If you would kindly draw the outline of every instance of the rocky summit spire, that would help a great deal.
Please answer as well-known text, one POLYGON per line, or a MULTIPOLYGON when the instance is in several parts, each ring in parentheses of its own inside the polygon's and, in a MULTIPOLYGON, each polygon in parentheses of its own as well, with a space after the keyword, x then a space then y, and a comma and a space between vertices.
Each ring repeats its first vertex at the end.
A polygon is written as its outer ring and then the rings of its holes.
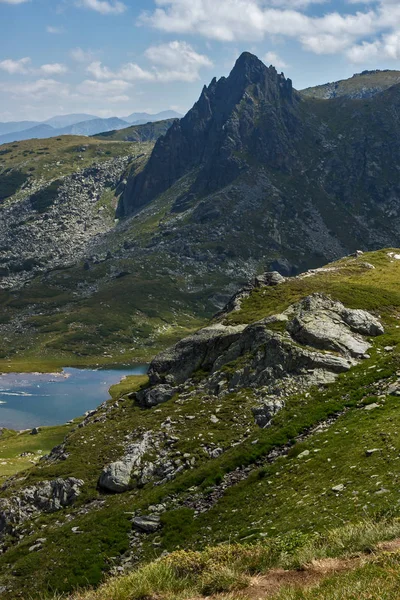
POLYGON ((265 75, 268 69, 264 63, 256 56, 248 52, 243 52, 238 58, 230 74, 230 77, 235 78, 246 78, 248 82, 254 82, 261 77, 265 75))
POLYGON ((208 87, 204 86, 199 99, 184 118, 174 124, 163 138, 159 139, 143 172, 129 180, 120 208, 120 214, 125 215, 131 214, 167 189, 181 177, 193 169, 199 169, 199 174, 189 193, 197 195, 208 193, 220 188, 234 180, 249 165, 244 157, 253 155, 279 169, 287 169, 292 155, 291 146, 295 108, 294 97, 291 80, 278 73, 273 66, 268 67, 252 53, 245 52, 240 55, 228 77, 213 79, 208 87))

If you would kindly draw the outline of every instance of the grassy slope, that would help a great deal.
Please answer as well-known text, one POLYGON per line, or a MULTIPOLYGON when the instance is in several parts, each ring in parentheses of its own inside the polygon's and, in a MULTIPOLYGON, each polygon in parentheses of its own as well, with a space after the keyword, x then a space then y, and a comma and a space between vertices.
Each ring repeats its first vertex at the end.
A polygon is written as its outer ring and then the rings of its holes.
POLYGON ((398 599, 400 566, 399 539, 383 544, 377 544, 377 540, 394 538, 399 528, 399 521, 378 526, 368 523, 345 527, 330 531, 328 535, 309 539, 291 538, 270 540, 261 544, 251 546, 247 545, 228 544, 207 548, 201 552, 178 551, 159 561, 151 563, 121 578, 112 578, 97 590, 73 594, 72 600, 141 600, 145 598, 156 598, 160 600, 186 600, 206 596, 211 599, 248 600, 267 598, 271 600, 353 600, 357 598, 364 600, 380 599, 393 600, 398 599))
MULTIPOLYGON (((364 88, 374 88, 378 87, 382 89, 386 89, 400 82, 400 71, 391 70, 391 71, 374 73, 362 75, 335 82, 335 92, 337 96, 345 95, 360 91, 364 88)), ((334 84, 329 83, 327 84, 319 85, 301 90, 301 94, 308 97, 320 98, 324 98, 327 90, 334 84)))
MULTIPOLYGON (((287 457, 256 468, 248 479, 228 490, 211 510, 195 518, 188 508, 169 509, 163 516, 164 527, 158 538, 161 547, 153 548, 154 536, 149 536, 144 548, 144 558, 152 559, 156 553, 181 547, 196 548, 229 540, 257 542, 296 531, 305 533, 323 532, 347 522, 369 517, 374 520, 398 515, 398 459, 400 452, 398 433, 398 399, 385 395, 378 399, 379 389, 394 377, 400 366, 397 346, 400 342, 398 319, 400 300, 398 285, 400 262, 388 257, 387 250, 366 255, 360 259, 344 259, 335 265, 339 269, 291 281, 279 287, 256 291, 230 319, 236 322, 248 322, 281 310, 300 297, 315 291, 325 291, 354 307, 380 311, 388 332, 374 341, 371 358, 338 379, 334 385, 289 399, 285 409, 277 415, 272 426, 266 430, 258 430, 251 418, 251 394, 246 390, 220 400, 219 424, 211 425, 209 419, 216 407, 205 398, 195 396, 183 406, 175 400, 162 405, 156 411, 141 411, 127 399, 119 401, 104 424, 77 429, 68 436, 66 445, 71 457, 62 463, 33 467, 20 485, 51 477, 75 475, 86 481, 83 495, 76 507, 69 511, 73 522, 84 533, 75 536, 64 513, 44 517, 47 540, 42 551, 30 555, 27 549, 41 532, 35 524, 31 535, 0 558, 2 581, 12 581, 13 598, 29 589, 35 598, 35 590, 67 590, 79 585, 98 582, 111 557, 127 549, 130 526, 127 513, 175 496, 181 503, 191 488, 202 493, 220 481, 225 473, 261 459, 273 448, 291 442, 293 446, 287 457), (119 456, 124 436, 139 424, 145 429, 158 428, 168 415, 182 425, 177 451, 190 453, 196 457, 196 467, 179 475, 177 479, 163 486, 147 486, 116 497, 99 495, 96 489, 97 478, 103 465, 119 456), (347 412, 331 427, 314 435, 300 444, 295 443, 296 436, 328 417, 347 408, 347 412), (195 444, 200 435, 203 442, 220 444, 226 451, 217 459, 210 460, 195 444), (87 514, 79 514, 82 504, 96 498, 105 504, 87 514), (369 413, 364 406, 376 400, 380 406, 369 413), (342 493, 334 493, 331 488, 340 483, 346 485, 342 493), (378 447, 380 451, 367 458, 364 450, 378 447), (366 260, 376 266, 375 270, 367 269, 361 264, 366 260), (308 458, 297 458, 304 449, 311 450, 308 458), (11 563, 15 565, 13 577, 5 567, 11 563), (195 420, 186 421, 185 414, 195 415, 195 420), (387 344, 396 348, 390 352, 383 349, 387 344), (233 445, 237 439, 242 439, 241 445, 233 445)), ((121 390, 114 389, 114 397, 133 389, 128 379, 121 390)))
POLYGON ((48 454, 53 448, 62 442, 66 435, 70 432, 72 425, 62 425, 64 426, 42 427, 37 435, 31 435, 30 431, 20 432, 8 431, 3 433, 0 438, 0 483, 7 477, 29 468, 35 463, 44 455, 48 454), (28 452, 27 456, 21 455, 28 452))
MULTIPOLYGON (((82 136, 63 136, 39 140, 35 139, 5 144, 0 147, 0 178, 9 169, 23 173, 30 180, 39 180, 42 184, 86 168, 95 162, 102 162, 114 157, 136 154, 143 152, 147 154, 151 151, 153 144, 145 143, 139 145, 127 142, 110 142, 82 136)), ((17 199, 22 194, 16 194, 17 199)))
MULTIPOLYGON (((215 309, 209 300, 210 293, 202 278, 202 291, 196 289, 198 281, 189 268, 180 268, 164 256, 154 254, 142 254, 137 258, 134 253, 130 259, 115 258, 91 266, 89 271, 84 270, 83 265, 51 272, 44 282, 40 277, 16 293, 0 290, 0 304, 3 309, 3 319, 10 320, 33 306, 40 314, 29 318, 23 331, 3 338, 0 348, 0 371, 18 371, 53 370, 63 366, 122 364, 134 361, 145 362, 159 350, 166 347, 202 325, 215 309), (116 270, 128 272, 120 279, 109 279, 110 262, 116 270), (82 285, 94 287, 96 291, 87 298, 82 298, 82 285), (178 272, 179 276, 172 276, 170 272, 178 272), (192 293, 190 286, 197 290, 192 293)), ((161 221, 166 222, 168 209, 177 190, 173 187, 171 192, 162 196, 150 207, 128 223, 114 230, 107 240, 104 253, 109 250, 116 253, 123 244, 139 241, 145 246, 161 221)), ((219 274, 210 274, 209 281, 217 288, 220 278, 219 274)))
POLYGON ((163 136, 176 119, 169 119, 165 120, 152 122, 140 125, 136 125, 126 128, 98 134, 92 137, 110 141, 125 141, 123 142, 132 141, 138 142, 145 141, 156 141, 162 134, 163 136))

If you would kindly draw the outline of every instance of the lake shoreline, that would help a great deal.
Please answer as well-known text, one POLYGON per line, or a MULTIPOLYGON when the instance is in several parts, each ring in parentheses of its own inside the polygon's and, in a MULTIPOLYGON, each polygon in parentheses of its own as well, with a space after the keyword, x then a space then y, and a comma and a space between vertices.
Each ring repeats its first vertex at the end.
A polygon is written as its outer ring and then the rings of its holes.
POLYGON ((12 431, 30 430, 34 428, 63 425, 81 416, 88 411, 96 409, 99 405, 113 397, 116 391, 123 390, 129 383, 129 378, 140 376, 145 377, 148 369, 148 363, 131 365, 127 368, 118 367, 109 369, 99 367, 79 369, 67 367, 59 372, 37 372, 23 373, 17 372, 0 374, 0 427, 12 431))

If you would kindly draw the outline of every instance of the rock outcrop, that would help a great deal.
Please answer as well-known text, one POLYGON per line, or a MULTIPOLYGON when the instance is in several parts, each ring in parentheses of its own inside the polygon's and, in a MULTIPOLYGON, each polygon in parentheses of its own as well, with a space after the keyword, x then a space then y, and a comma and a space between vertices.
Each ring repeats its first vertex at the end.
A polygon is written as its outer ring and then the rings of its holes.
POLYGON ((29 519, 39 516, 43 513, 48 513, 57 511, 73 504, 80 494, 81 488, 84 484, 82 480, 71 477, 64 480, 61 478, 49 481, 43 481, 37 484, 23 489, 9 498, 4 498, 0 499, 0 536, 13 532, 17 526, 29 519))
POLYGON ((91 242, 100 234, 107 232, 115 226, 114 218, 100 203, 103 192, 108 188, 116 188, 132 157, 123 157, 96 164, 80 173, 73 174, 38 190, 46 196, 46 209, 36 210, 32 199, 36 195, 27 196, 24 200, 2 207, 0 218, 0 288, 14 288, 39 274, 59 267, 72 266, 85 256, 91 242))
POLYGON ((297 390, 303 390, 312 385, 330 383, 336 378, 337 374, 348 370, 365 356, 371 345, 366 336, 377 336, 385 332, 378 319, 366 311, 348 309, 341 303, 321 294, 313 294, 291 306, 283 313, 271 316, 251 324, 232 327, 218 323, 184 339, 173 347, 157 356, 150 365, 149 374, 151 387, 136 394, 136 399, 142 406, 150 408, 156 404, 158 398, 162 403, 179 391, 179 385, 191 378, 200 370, 202 374, 200 386, 209 393, 218 395, 244 388, 261 390, 266 397, 254 411, 256 420, 263 426, 269 422, 272 415, 284 405, 278 399, 297 390))
POLYGON ((278 169, 287 170, 294 156, 293 141, 301 132, 302 127, 295 108, 299 101, 299 96, 292 88, 292 81, 277 73, 274 67, 266 67, 256 56, 245 52, 238 59, 228 78, 213 79, 209 86, 204 88, 198 101, 183 119, 174 123, 165 136, 158 140, 148 163, 143 172, 129 181, 120 208, 121 214, 129 215, 164 191, 191 169, 201 170, 189 192, 175 201, 176 213, 190 205, 192 194, 209 193, 232 182, 239 174, 248 169, 248 162, 239 154, 250 148, 261 159, 278 169), (265 118, 262 129, 266 136, 261 136, 255 121, 261 116, 265 118), (262 114, 267 106, 267 112, 262 114))
POLYGON ((104 468, 99 480, 99 486, 107 491, 120 493, 129 489, 131 481, 131 474, 134 469, 138 470, 141 466, 143 457, 150 448, 152 444, 152 436, 150 431, 143 435, 141 440, 136 443, 132 444, 126 449, 126 453, 119 460, 109 464, 104 468))

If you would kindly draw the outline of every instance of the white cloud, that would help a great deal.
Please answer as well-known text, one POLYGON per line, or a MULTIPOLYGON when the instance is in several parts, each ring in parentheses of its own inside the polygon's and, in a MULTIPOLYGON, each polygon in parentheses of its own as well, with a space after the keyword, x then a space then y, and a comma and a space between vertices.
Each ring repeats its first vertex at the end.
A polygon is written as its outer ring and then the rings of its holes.
POLYGON ((95 57, 95 53, 90 50, 86 51, 79 47, 72 49, 69 53, 71 58, 75 61, 81 63, 87 63, 93 61, 95 57))
POLYGON ((0 62, 0 69, 10 74, 24 74, 28 72, 28 66, 32 60, 28 57, 26 57, 18 60, 6 59, 0 62))
POLYGON ((56 75, 60 75, 66 73, 68 70, 66 66, 62 64, 58 63, 48 63, 50 64, 45 64, 40 67, 40 72, 47 76, 56 75))
MULTIPOLYGON (((400 2, 396 0, 361 0, 351 13, 351 4, 355 4, 355 0, 349 0, 348 10, 342 12, 332 11, 332 1, 326 0, 327 9, 324 15, 312 16, 306 12, 307 6, 320 0, 155 0, 156 8, 150 12, 143 12, 140 16, 138 22, 168 33, 193 34, 220 41, 260 41, 269 36, 283 36, 296 39, 302 44, 303 48, 317 54, 327 54, 347 51, 355 45, 375 44, 380 35, 400 29, 400 2)), ((367 53, 364 47, 363 53, 367 53)))
POLYGON ((89 64, 86 70, 97 80, 102 81, 113 79, 117 79, 134 82, 139 81, 167 82, 178 81, 192 82, 199 79, 199 72, 202 67, 211 67, 213 63, 206 55, 199 54, 188 43, 180 41, 174 41, 169 43, 149 47, 145 52, 145 56, 151 63, 151 69, 145 69, 135 63, 126 63, 116 70, 112 70, 98 61, 94 61, 89 64))
POLYGON ((68 83, 67 85, 52 79, 40 79, 30 82, 8 84, 10 83, 0 83, 0 90, 11 93, 17 97, 26 96, 31 100, 39 100, 46 99, 51 96, 64 97, 69 96, 70 91, 68 83))
POLYGON ((283 68, 287 68, 288 66, 286 62, 276 53, 272 51, 266 53, 262 59, 265 64, 268 65, 272 65, 278 69, 283 68))
POLYGON ((78 0, 77 5, 86 8, 93 10, 100 13, 104 15, 115 14, 122 14, 127 9, 126 5, 122 2, 118 0, 78 0))
POLYGON ((382 36, 382 38, 373 42, 363 42, 360 44, 352 46, 347 52, 347 56, 352 63, 368 63, 376 61, 377 59, 394 60, 400 60, 400 31, 392 33, 382 36))
POLYGON ((195 51, 190 44, 183 41, 171 41, 173 42, 150 47, 145 52, 145 56, 158 68, 165 69, 162 71, 157 71, 156 76, 157 80, 162 81, 185 81, 189 82, 196 81, 199 77, 199 70, 204 67, 209 67, 213 66, 212 61, 205 55, 200 54, 195 51))
POLYGON ((22 4, 23 3, 30 1, 31 0, 0 0, 0 3, 4 3, 14 5, 22 4))
POLYGON ((134 63, 127 63, 121 66, 118 70, 114 71, 105 66, 99 61, 93 61, 86 69, 95 79, 100 80, 121 79, 131 81, 154 81, 156 77, 154 73, 142 69, 141 67, 134 63))
POLYGON ((95 96, 99 95, 102 96, 108 96, 112 98, 118 97, 132 87, 132 84, 122 80, 114 79, 107 82, 101 82, 93 80, 86 80, 80 83, 76 88, 78 92, 84 95, 95 96))
POLYGON ((0 61, 0 69, 10 74, 37 74, 46 76, 61 75, 69 71, 65 65, 58 63, 50 63, 42 65, 38 70, 30 66, 31 60, 28 56, 19 60, 7 59, 0 61))
POLYGON ((51 34, 55 34, 55 35, 64 33, 64 29, 62 27, 48 26, 47 25, 46 30, 47 32, 51 34))

